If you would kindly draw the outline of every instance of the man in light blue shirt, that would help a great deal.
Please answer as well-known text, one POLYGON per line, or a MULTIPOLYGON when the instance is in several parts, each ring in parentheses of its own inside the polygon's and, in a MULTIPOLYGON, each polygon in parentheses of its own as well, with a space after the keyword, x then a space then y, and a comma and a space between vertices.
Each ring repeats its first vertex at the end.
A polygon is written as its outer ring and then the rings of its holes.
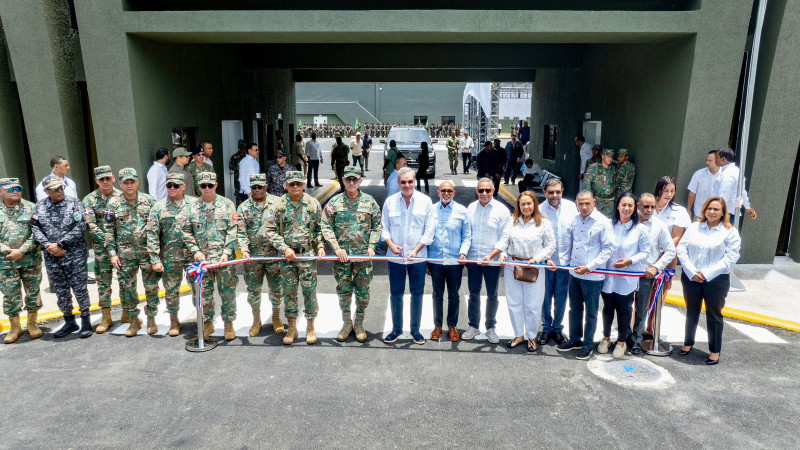
POLYGON ((159 148, 156 152, 154 161, 147 174, 148 188, 148 192, 158 201, 162 200, 167 197, 166 178, 168 171, 166 166, 169 162, 169 153, 167 149, 163 148, 159 148))
POLYGON ((436 261, 428 263, 428 270, 431 275, 433 286, 434 329, 431 335, 431 340, 438 341, 442 334, 443 311, 443 296, 446 283, 448 294, 448 312, 447 316, 448 336, 450 341, 455 342, 460 339, 456 328, 459 314, 459 292, 463 276, 463 264, 451 260, 465 260, 470 247, 472 233, 467 209, 453 200, 455 193, 454 184, 449 181, 445 181, 440 184, 438 192, 440 200, 434 208, 437 215, 437 220, 433 243, 428 247, 428 258, 450 260, 441 262, 436 261))
POLYGON ((250 143, 247 150, 247 154, 239 163, 239 178, 240 190, 237 194, 242 202, 248 199, 252 194, 250 183, 250 175, 252 175, 260 173, 260 166, 258 160, 260 149, 256 143, 250 143))
POLYGON ((396 158, 395 164, 395 170, 391 173, 387 179, 386 183, 387 189, 387 197, 400 192, 400 187, 398 184, 398 174, 399 170, 407 166, 407 162, 406 158, 401 155, 396 158))

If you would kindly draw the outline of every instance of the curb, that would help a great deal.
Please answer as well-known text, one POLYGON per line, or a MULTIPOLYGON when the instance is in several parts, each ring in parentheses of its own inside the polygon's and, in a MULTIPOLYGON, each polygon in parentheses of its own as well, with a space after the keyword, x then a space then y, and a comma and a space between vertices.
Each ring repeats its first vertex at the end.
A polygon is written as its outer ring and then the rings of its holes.
POLYGON ((503 197, 504 200, 510 205, 514 206, 516 203, 516 198, 514 195, 505 185, 501 184, 499 187, 499 196, 503 197))
MULTIPOLYGON (((796 332, 800 332, 800 323, 785 320, 726 306, 722 311, 723 316, 747 322, 785 329, 796 332)), ((686 307, 685 299, 681 296, 674 294, 667 294, 666 303, 684 308, 686 307)), ((705 306, 703 306, 701 311, 705 311, 705 306)))

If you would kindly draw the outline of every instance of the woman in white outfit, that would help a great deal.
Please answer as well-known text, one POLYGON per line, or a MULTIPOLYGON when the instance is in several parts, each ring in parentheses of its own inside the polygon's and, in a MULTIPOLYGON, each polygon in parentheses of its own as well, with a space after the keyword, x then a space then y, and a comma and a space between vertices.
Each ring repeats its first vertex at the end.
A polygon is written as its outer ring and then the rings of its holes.
MULTIPOLYGON (((501 253, 500 262, 510 259, 516 262, 543 263, 548 262, 556 247, 554 232, 548 220, 539 210, 537 198, 530 190, 519 194, 508 232, 496 245, 490 256, 490 259, 501 253)), ((504 268, 504 280, 507 303, 515 337, 506 346, 513 348, 528 340, 528 351, 538 351, 538 344, 535 339, 540 325, 545 289, 545 277, 543 273, 534 281, 521 281, 527 278, 531 279, 530 274, 515 274, 515 266, 509 265, 504 268)))
POLYGON ((676 191, 676 182, 674 178, 670 176, 665 176, 658 181, 654 192, 656 199, 656 212, 654 216, 666 224, 669 231, 673 237, 674 246, 677 246, 685 231, 691 223, 690 216, 685 208, 675 203, 674 199, 676 191))

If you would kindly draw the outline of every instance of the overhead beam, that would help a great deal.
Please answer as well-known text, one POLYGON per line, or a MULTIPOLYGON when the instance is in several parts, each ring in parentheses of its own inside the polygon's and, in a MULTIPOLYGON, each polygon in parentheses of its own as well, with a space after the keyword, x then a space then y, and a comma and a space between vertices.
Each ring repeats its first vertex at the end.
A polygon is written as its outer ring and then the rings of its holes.
POLYGON ((490 82, 499 80, 508 81, 523 81, 534 82, 536 69, 390 69, 386 70, 364 69, 295 69, 293 73, 293 81, 298 82, 490 82))

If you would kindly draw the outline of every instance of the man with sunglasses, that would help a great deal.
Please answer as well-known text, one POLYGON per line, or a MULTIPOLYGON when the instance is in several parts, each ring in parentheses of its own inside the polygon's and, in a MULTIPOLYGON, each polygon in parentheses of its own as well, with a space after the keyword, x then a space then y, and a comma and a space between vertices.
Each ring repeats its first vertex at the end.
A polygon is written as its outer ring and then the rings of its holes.
POLYGON ((22 287, 26 293, 24 307, 27 312, 27 327, 31 340, 43 336, 37 324, 37 314, 42 305, 40 296, 41 274, 41 265, 42 259, 39 245, 32 235, 30 220, 36 204, 21 198, 22 186, 17 178, 1 178, 0 183, 0 192, 2 196, 2 204, 0 208, 0 290, 4 295, 3 312, 8 316, 11 327, 3 342, 7 344, 16 342, 23 334, 19 317, 23 304, 22 287))
POLYGON ((281 265, 281 292, 285 300, 285 314, 290 327, 282 341, 286 345, 292 345, 298 336, 296 323, 298 312, 298 284, 302 289, 305 305, 304 313, 307 320, 306 344, 316 344, 317 340, 314 328, 314 323, 318 310, 316 294, 317 282, 317 260, 298 260, 297 256, 325 256, 325 250, 321 242, 321 207, 318 201, 304 192, 305 179, 301 171, 288 171, 286 175, 286 188, 288 192, 279 198, 266 212, 266 235, 273 245, 286 259, 281 265))
POLYGON ((258 159, 260 153, 260 149, 256 143, 250 143, 247 150, 247 155, 239 162, 238 171, 240 190, 237 192, 239 201, 242 202, 248 199, 251 195, 250 181, 252 175, 258 174, 260 171, 260 167, 258 159))
POLYGON ((332 266, 334 276, 337 282, 337 291, 343 322, 343 326, 336 339, 341 342, 346 341, 353 330, 357 341, 364 342, 367 336, 364 326, 364 315, 370 299, 369 285, 372 279, 372 261, 351 261, 347 258, 351 255, 360 255, 375 256, 374 248, 380 240, 381 230, 381 210, 373 197, 359 190, 363 176, 358 166, 346 166, 343 172, 345 192, 332 197, 322 212, 321 232, 325 239, 339 258, 332 266), (351 305, 354 291, 356 300, 356 312, 354 322, 351 315, 351 305))
MULTIPOLYGON (((265 231, 265 213, 268 207, 276 202, 279 198, 266 193, 266 174, 257 173, 249 175, 250 197, 238 206, 237 212, 241 219, 238 224, 237 235, 238 244, 244 258, 268 256, 279 256, 277 251, 267 237, 265 231)), ((280 261, 252 261, 244 263, 244 278, 248 291, 248 302, 252 308, 253 318, 253 323, 249 331, 250 337, 255 337, 260 333, 262 326, 260 311, 263 281, 266 276, 269 292, 269 296, 272 306, 272 322, 274 333, 279 334, 283 333, 284 327, 280 317, 280 306, 281 298, 280 291, 281 265, 280 261)))
POLYGON ((204 141, 201 145, 195 148, 191 153, 192 161, 187 164, 186 168, 191 174, 194 180, 195 187, 195 191, 199 196, 201 193, 199 187, 198 175, 201 173, 208 172, 215 173, 211 164, 206 162, 206 155, 202 146, 208 143, 204 141))
MULTIPOLYGON (((153 272, 161 273, 165 291, 165 300, 171 322, 168 335, 173 337, 180 335, 181 325, 178 318, 179 304, 179 291, 184 275, 185 268, 192 263, 192 256, 184 244, 182 232, 182 225, 188 218, 187 214, 191 206, 200 200, 193 197, 185 196, 185 191, 188 187, 182 173, 169 173, 166 178, 167 198, 156 203, 151 210, 148 218, 147 231, 147 249, 153 272)), ((191 284, 194 293, 194 284, 187 280, 191 284)))
MULTIPOLYGON (((236 212, 233 202, 216 194, 217 178, 214 172, 203 172, 198 175, 198 183, 202 197, 188 208, 187 217, 182 230, 184 243, 192 254, 196 262, 207 261, 212 263, 225 262, 235 255, 236 232, 238 223, 241 218, 236 212)), ((236 317, 236 308, 235 291, 238 279, 235 266, 231 265, 208 270, 202 278, 204 325, 204 337, 209 338, 214 329, 214 288, 215 284, 222 301, 221 314, 224 324, 224 340, 234 340, 236 335, 232 325, 236 317)))
POLYGON ((267 192, 272 195, 280 197, 286 193, 286 175, 292 168, 287 163, 286 154, 282 151, 276 151, 276 163, 270 166, 267 171, 267 192))
POLYGON ((184 175, 185 191, 185 195, 189 197, 196 197, 194 177, 188 169, 188 166, 191 160, 192 154, 183 147, 179 147, 173 150, 173 157, 174 163, 168 173, 178 173, 184 175))
MULTIPOLYGON (((115 178, 109 165, 94 167, 95 182, 98 188, 84 198, 82 203, 85 209, 86 224, 93 241, 95 257, 95 266, 94 270, 98 289, 99 305, 101 309, 102 319, 94 332, 101 334, 107 332, 113 323, 111 314, 112 274, 113 268, 107 246, 105 230, 109 227, 109 223, 104 220, 109 201, 114 197, 123 194, 120 190, 114 187, 115 178)), ((122 322, 126 324, 130 321, 126 310, 123 307, 122 322)))
POLYGON ((156 202, 152 196, 138 191, 139 183, 137 170, 131 168, 123 168, 118 172, 122 194, 112 197, 108 202, 105 218, 106 247, 113 266, 117 269, 120 295, 123 309, 127 311, 131 323, 125 334, 128 337, 136 336, 142 324, 139 318, 137 282, 139 272, 141 271, 146 296, 147 334, 152 335, 158 331, 155 321, 159 303, 158 288, 160 274, 153 269, 147 249, 147 230, 149 213, 156 202))
POLYGON ((87 248, 84 235, 86 227, 83 204, 76 198, 66 196, 62 179, 56 175, 49 175, 40 183, 47 194, 46 198, 38 201, 31 217, 31 230, 35 238, 43 248, 45 265, 51 288, 56 292, 58 306, 64 315, 65 324, 53 334, 55 338, 62 338, 80 329, 80 338, 89 338, 93 333, 90 318, 90 301, 87 286, 87 248), (72 296, 73 292, 80 308, 81 326, 77 325, 73 312, 72 296))

